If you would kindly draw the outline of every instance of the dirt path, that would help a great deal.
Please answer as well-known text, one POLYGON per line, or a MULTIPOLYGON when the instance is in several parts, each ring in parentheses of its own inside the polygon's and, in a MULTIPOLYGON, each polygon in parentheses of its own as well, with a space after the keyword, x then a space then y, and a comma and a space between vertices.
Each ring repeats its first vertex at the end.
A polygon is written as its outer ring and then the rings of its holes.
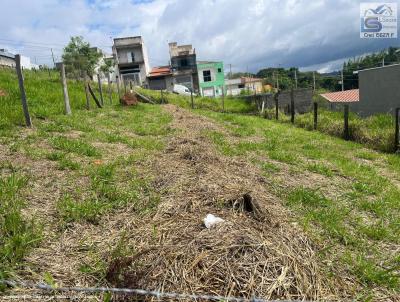
POLYGON ((143 226, 129 235, 137 250, 146 252, 136 257, 114 262, 107 278, 116 286, 158 288, 164 291, 207 293, 238 296, 260 296, 266 299, 337 299, 346 295, 344 282, 338 282, 333 286, 332 281, 325 278, 316 253, 317 249, 290 220, 290 215, 273 194, 269 193, 267 180, 262 177, 261 171, 243 160, 222 156, 214 147, 204 133, 204 129, 224 132, 223 128, 204 117, 194 115, 183 109, 172 105, 163 106, 173 117, 172 127, 177 131, 171 138, 165 151, 154 161, 152 170, 159 174, 154 184, 162 194, 161 201, 156 214, 145 222, 143 226), (222 218, 226 221, 210 231, 201 224, 203 219, 209 212, 222 218))

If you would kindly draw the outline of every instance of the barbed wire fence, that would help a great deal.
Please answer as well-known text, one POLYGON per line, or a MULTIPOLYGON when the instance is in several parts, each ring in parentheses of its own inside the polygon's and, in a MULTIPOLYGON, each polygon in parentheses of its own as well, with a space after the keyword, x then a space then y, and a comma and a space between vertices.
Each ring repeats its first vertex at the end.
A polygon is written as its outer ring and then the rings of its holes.
POLYGON ((100 287, 55 287, 47 284, 24 281, 0 280, 0 283, 14 288, 35 289, 53 293, 68 293, 95 294, 108 293, 118 295, 128 295, 133 296, 135 295, 145 297, 152 297, 157 298, 160 302, 162 299, 185 300, 185 301, 194 300, 220 301, 229 302, 296 302, 298 301, 307 302, 307 300, 267 300, 262 298, 254 297, 249 298, 239 297, 225 296, 206 294, 193 294, 183 293, 165 292, 157 290, 132 289, 128 288, 100 287))

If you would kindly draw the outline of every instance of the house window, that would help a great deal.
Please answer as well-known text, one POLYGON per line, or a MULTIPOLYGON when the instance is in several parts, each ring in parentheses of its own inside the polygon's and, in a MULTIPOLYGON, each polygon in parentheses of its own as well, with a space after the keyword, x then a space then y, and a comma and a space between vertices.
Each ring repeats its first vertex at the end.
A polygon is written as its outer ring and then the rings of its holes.
POLYGON ((188 65, 188 60, 186 59, 181 59, 180 64, 181 62, 181 67, 187 67, 188 65))
POLYGON ((222 71, 222 69, 220 68, 218 68, 218 73, 221 73, 222 71))
POLYGON ((135 61, 135 59, 134 52, 129 52, 127 53, 128 59, 128 63, 136 62, 135 61))
POLYGON ((211 80, 211 71, 209 70, 204 70, 203 73, 203 81, 206 82, 210 82, 211 80))

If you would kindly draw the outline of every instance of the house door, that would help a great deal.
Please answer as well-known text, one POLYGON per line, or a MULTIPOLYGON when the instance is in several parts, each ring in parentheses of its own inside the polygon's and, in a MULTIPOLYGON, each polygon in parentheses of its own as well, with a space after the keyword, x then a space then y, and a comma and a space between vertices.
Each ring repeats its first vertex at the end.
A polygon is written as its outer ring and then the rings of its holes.
POLYGON ((207 88, 203 88, 202 90, 203 92, 203 96, 208 97, 214 97, 214 87, 209 87, 207 88))

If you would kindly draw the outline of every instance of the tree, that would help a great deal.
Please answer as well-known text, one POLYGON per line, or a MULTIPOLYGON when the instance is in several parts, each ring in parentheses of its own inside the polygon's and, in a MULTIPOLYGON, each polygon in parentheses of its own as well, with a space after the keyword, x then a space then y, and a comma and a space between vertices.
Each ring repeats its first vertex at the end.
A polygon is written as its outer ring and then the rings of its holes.
POLYGON ((104 59, 104 61, 102 65, 100 67, 100 71, 104 74, 109 74, 113 72, 115 64, 115 62, 113 58, 106 58, 108 59, 104 59))
POLYGON ((101 56, 101 54, 91 47, 89 43, 84 41, 83 36, 77 36, 75 37, 71 37, 69 44, 65 48, 62 56, 66 69, 67 74, 77 79, 81 79, 87 76, 91 77, 94 73, 94 70, 101 56))

